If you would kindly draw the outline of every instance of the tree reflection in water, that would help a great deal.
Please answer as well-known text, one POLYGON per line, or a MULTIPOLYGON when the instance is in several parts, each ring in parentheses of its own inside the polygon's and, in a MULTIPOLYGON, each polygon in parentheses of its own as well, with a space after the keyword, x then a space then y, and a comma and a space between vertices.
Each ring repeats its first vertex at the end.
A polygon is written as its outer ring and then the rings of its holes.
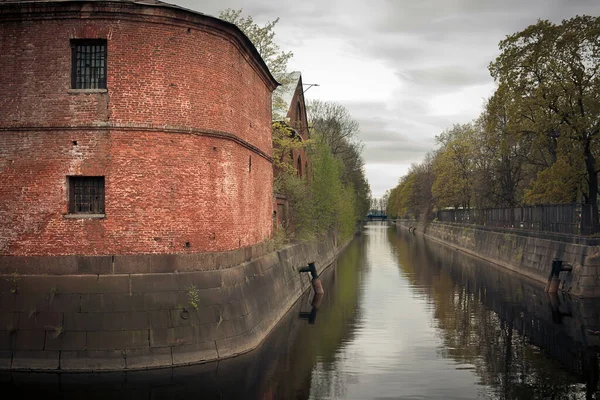
POLYGON ((400 271, 413 286, 426 293, 434 310, 434 316, 443 345, 439 350, 441 355, 462 364, 472 365, 483 385, 493 387, 498 399, 587 399, 598 398, 598 346, 600 342, 595 334, 598 329, 599 308, 594 301, 573 299, 561 295, 553 297, 548 296, 541 285, 480 260, 430 240, 401 231, 397 234, 391 228, 388 237, 397 258, 400 271))
POLYGON ((264 343, 255 351, 221 362, 165 370, 102 374, 44 374, 10 373, 0 374, 0 383, 7 393, 16 393, 10 398, 158 399, 323 399, 368 398, 405 399, 411 398, 578 399, 598 399, 598 362, 600 310, 594 301, 575 300, 560 296, 549 298, 538 284, 429 240, 373 224, 341 254, 335 265, 326 270, 322 277, 325 293, 314 316, 312 291, 308 292, 290 311, 264 343), (314 325, 308 320, 316 317, 314 325))

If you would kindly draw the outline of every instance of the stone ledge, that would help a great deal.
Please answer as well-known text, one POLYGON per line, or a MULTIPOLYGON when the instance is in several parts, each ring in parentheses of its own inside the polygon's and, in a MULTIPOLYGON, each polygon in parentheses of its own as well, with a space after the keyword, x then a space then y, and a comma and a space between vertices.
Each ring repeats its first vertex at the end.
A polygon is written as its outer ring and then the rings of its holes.
POLYGON ((59 351, 25 351, 15 351, 13 355, 12 365, 12 369, 17 370, 55 370, 59 368, 59 351))
MULTIPOLYGON (((249 261, 258 259, 273 252, 272 243, 267 241, 250 246, 227 251, 216 252, 158 254, 116 255, 75 255, 53 256, 16 256, 0 255, 0 274, 8 275, 17 272, 21 275, 42 275, 46 276, 81 275, 99 275, 160 274, 178 272, 207 272, 232 268, 249 261)), ((213 279, 210 284, 214 285, 216 283, 213 279)))
POLYGON ((67 93, 72 94, 92 94, 96 93, 97 94, 108 93, 108 91, 105 87, 100 89, 69 89, 68 88, 67 93))
POLYGON ((81 213, 83 214, 64 214, 63 217, 65 219, 104 219, 106 218, 106 214, 85 214, 81 213))

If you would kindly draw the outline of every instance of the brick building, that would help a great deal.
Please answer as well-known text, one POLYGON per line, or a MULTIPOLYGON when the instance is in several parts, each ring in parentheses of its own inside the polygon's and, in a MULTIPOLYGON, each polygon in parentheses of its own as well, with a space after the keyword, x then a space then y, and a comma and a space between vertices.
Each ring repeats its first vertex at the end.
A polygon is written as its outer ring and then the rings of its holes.
MULTIPOLYGON (((295 138, 300 141, 306 141, 310 138, 301 72, 296 71, 292 72, 288 83, 277 88, 274 94, 273 111, 273 120, 283 122, 290 127, 295 138)), ((285 160, 294 166, 297 176, 310 180, 312 172, 310 158, 306 149, 292 149, 285 160)), ((285 197, 276 195, 274 203, 274 212, 276 215, 278 226, 286 226, 288 222, 288 203, 285 197)))
MULTIPOLYGON (((171 254, 226 251, 259 244, 272 236, 271 93, 278 84, 249 40, 236 26, 209 16, 153 0, 134 1, 41 1, 0 3, 0 194, 0 264, 8 270, 12 259, 34 256, 171 254)), ((305 161, 300 154, 300 174, 305 161)))
MULTIPOLYGON (((290 82, 277 88, 275 92, 274 97, 279 99, 279 104, 273 104, 273 114, 275 120, 281 119, 292 128, 298 140, 305 141, 310 138, 305 101, 303 91, 301 72, 295 71, 291 73, 290 82)), ((306 149, 294 149, 289 156, 291 162, 294 166, 299 177, 310 177, 310 161, 306 149)))

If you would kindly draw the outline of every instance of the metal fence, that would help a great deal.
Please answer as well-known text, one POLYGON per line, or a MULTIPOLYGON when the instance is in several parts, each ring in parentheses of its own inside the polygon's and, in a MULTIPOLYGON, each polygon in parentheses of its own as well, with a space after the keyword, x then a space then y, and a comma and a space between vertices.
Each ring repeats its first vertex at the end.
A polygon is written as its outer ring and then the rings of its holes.
POLYGON ((435 216, 438 221, 494 227, 512 228, 526 230, 583 235, 588 235, 592 233, 592 204, 560 204, 527 206, 511 208, 473 209, 466 210, 458 209, 437 211, 435 216))

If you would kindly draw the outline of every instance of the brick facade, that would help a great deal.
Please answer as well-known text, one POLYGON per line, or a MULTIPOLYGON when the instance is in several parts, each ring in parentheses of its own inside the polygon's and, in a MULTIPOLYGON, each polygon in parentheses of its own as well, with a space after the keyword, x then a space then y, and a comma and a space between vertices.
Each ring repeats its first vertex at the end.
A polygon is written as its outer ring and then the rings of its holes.
MULTIPOLYGON (((276 93, 281 99, 281 104, 274 104, 278 111, 274 113, 275 118, 284 116, 282 122, 290 127, 294 130, 294 134, 297 140, 308 141, 310 138, 307 115, 302 79, 300 72, 292 72, 291 81, 277 89, 278 93, 276 93)), ((284 155, 284 161, 294 166, 297 176, 305 179, 310 182, 312 178, 312 164, 306 148, 292 149, 288 154, 284 155)), ((289 229, 289 204, 285 196, 277 196, 274 201, 273 208, 275 228, 282 227, 289 229)), ((274 172, 275 176, 281 172, 274 168, 274 172)))
MULTIPOLYGON (((304 99, 302 79, 300 75, 286 116, 289 120, 291 125, 304 141, 310 138, 309 134, 305 100, 304 99)), ((298 149, 292 151, 293 165, 295 166, 298 176, 304 177, 310 179, 312 174, 311 167, 311 162, 306 149, 298 149)))
POLYGON ((38 2, 0 5, 0 86, 4 90, 0 100, 0 256, 91 255, 201 252, 230 250, 260 243, 272 236, 271 92, 277 84, 247 38, 232 25, 207 16, 168 6, 149 6, 124 2, 38 2), (71 90, 71 39, 98 39, 107 39, 107 90, 71 90), (69 218, 67 176, 105 176, 106 209, 104 218, 69 218))

